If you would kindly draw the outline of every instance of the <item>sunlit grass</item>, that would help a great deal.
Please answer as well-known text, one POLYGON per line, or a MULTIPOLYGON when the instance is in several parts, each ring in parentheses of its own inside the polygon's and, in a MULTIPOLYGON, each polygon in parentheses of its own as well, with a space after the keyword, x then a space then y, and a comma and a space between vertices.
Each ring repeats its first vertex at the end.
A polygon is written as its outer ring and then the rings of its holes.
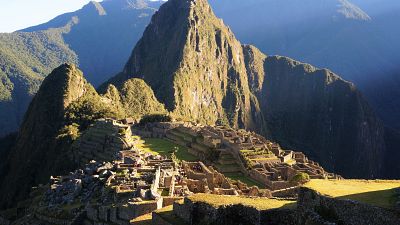
POLYGON ((215 195, 209 194, 198 194, 188 197, 188 198, 194 202, 204 202, 209 204, 215 207, 230 205, 236 205, 241 204, 245 206, 248 206, 256 208, 260 210, 265 210, 279 208, 291 208, 295 207, 296 203, 295 201, 283 200, 272 199, 264 198, 250 198, 238 196, 215 195))
POLYGON ((241 173, 224 173, 225 176, 233 180, 238 180, 248 185, 249 187, 256 186, 260 188, 265 188, 265 185, 262 184, 252 179, 247 176, 246 176, 241 173))
POLYGON ((159 154, 161 155, 170 157, 171 153, 175 151, 176 150, 175 154, 176 156, 179 160, 192 161, 198 161, 198 158, 188 152, 188 148, 184 146, 179 145, 172 142, 164 139, 154 138, 149 138, 141 141, 137 144, 137 147, 142 151, 150 153, 155 155, 159 154))
POLYGON ((396 200, 395 189, 400 187, 400 181, 380 180, 316 180, 312 180, 305 185, 305 186, 321 193, 328 196, 344 199, 349 199, 369 204, 386 208, 392 208, 394 205, 396 200))

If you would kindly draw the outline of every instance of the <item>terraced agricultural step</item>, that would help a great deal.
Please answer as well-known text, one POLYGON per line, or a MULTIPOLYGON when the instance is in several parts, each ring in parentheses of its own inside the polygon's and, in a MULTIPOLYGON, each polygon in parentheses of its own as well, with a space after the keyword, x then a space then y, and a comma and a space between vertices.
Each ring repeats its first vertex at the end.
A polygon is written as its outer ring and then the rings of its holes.
POLYGON ((236 164, 219 164, 215 165, 215 166, 219 172, 224 173, 239 172, 241 171, 239 166, 236 164))
POLYGON ((195 143, 191 143, 191 147, 195 150, 200 151, 204 153, 206 153, 210 151, 210 147, 209 149, 208 147, 201 144, 195 143))
POLYGON ((170 132, 169 131, 166 135, 167 138, 175 141, 179 141, 183 140, 181 137, 174 134, 170 132))
POLYGON ((221 164, 224 165, 235 164, 237 163, 236 159, 233 158, 229 159, 221 159, 221 158, 217 161, 221 164))

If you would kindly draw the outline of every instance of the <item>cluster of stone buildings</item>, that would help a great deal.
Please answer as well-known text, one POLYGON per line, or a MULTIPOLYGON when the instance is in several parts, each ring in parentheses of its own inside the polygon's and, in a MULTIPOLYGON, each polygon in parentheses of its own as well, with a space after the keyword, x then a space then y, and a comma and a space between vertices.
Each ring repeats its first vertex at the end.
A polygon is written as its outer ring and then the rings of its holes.
MULTIPOLYGON (((99 120, 81 139, 76 149, 76 155, 90 153, 90 157, 102 160, 105 153, 110 157, 108 162, 100 162, 93 160, 85 164, 79 169, 65 176, 51 177, 49 186, 35 209, 34 216, 36 220, 54 224, 65 224, 75 220, 79 224, 128 224, 133 219, 161 208, 172 204, 178 200, 195 193, 206 193, 220 195, 238 195, 271 197, 270 190, 262 190, 257 187, 249 187, 242 182, 230 180, 211 166, 207 166, 202 162, 177 162, 171 159, 172 157, 157 155, 141 151, 137 146, 140 139, 133 137, 130 126, 111 120, 99 120), (94 151, 98 147, 98 152, 94 151)), ((160 124, 157 126, 172 127, 172 130, 178 128, 177 124, 160 124)), ((83 164, 85 160, 80 160, 76 162, 83 164)))
POLYGON ((248 176, 257 181, 273 192, 276 192, 297 186, 298 185, 290 180, 298 173, 307 173, 311 179, 339 179, 340 177, 334 174, 326 172, 319 164, 307 158, 303 153, 290 150, 283 150, 278 144, 274 143, 255 133, 242 130, 237 130, 220 126, 201 126, 190 123, 152 123, 142 127, 133 129, 133 132, 146 137, 166 138, 178 144, 188 147, 191 154, 195 155, 207 164, 211 165, 220 172, 225 173, 233 172, 242 174, 248 176))
POLYGON ((149 123, 142 127, 138 127, 125 121, 117 121, 109 119, 101 119, 91 126, 74 145, 74 160, 81 168, 65 176, 52 177, 42 199, 38 202, 30 219, 52 224, 68 224, 72 221, 76 224, 129 224, 131 220, 158 209, 171 205, 187 196, 197 193, 203 193, 221 195, 239 195, 257 197, 281 197, 298 187, 289 180, 299 172, 306 173, 312 178, 339 178, 335 175, 325 172, 322 167, 298 152, 283 150, 276 144, 252 132, 221 127, 200 126, 191 123, 175 122, 149 123), (163 138, 188 148, 188 152, 198 157, 202 162, 174 161, 172 156, 163 156, 141 151, 138 147, 140 138, 163 138), (265 187, 261 189, 255 186, 250 187, 245 183, 227 178, 224 173, 238 173, 251 178, 265 187))

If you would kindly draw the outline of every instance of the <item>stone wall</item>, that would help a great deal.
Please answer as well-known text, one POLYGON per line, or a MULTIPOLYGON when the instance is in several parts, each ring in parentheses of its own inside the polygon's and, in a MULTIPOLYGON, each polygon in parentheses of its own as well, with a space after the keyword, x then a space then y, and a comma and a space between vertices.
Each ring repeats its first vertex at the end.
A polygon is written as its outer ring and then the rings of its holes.
POLYGON ((362 203, 350 200, 337 199, 324 196, 313 190, 306 188, 301 188, 299 192, 298 201, 298 211, 299 215, 298 219, 301 224, 330 224, 353 225, 396 225, 400 224, 400 212, 398 211, 390 210, 362 203))
POLYGON ((283 209, 263 210, 259 210, 255 208, 241 205, 222 206, 218 208, 202 202, 193 202, 186 198, 183 204, 175 203, 174 206, 174 213, 185 221, 188 225, 238 225, 242 224, 249 225, 297 225, 295 210, 283 209))
POLYGON ((175 225, 173 224, 172 224, 163 219, 160 215, 154 212, 152 214, 152 225, 175 225))
POLYGON ((116 121, 107 119, 102 119, 97 121, 89 127, 73 145, 73 155, 72 153, 73 160, 81 166, 85 165, 87 163, 91 160, 102 161, 111 161, 115 156, 115 154, 122 150, 129 150, 133 146, 134 142, 132 138, 132 134, 130 126, 125 125, 121 124, 116 121))
POLYGON ((92 222, 92 224, 106 224, 110 223, 122 225, 130 225, 129 221, 140 216, 150 213, 154 211, 163 207, 163 199, 161 198, 155 201, 151 201, 136 203, 128 203, 124 205, 114 206, 88 205, 85 209, 87 217, 86 223, 92 222))
POLYGON ((184 197, 163 197, 163 206, 161 207, 166 207, 172 205, 176 202, 184 199, 182 198, 184 197))

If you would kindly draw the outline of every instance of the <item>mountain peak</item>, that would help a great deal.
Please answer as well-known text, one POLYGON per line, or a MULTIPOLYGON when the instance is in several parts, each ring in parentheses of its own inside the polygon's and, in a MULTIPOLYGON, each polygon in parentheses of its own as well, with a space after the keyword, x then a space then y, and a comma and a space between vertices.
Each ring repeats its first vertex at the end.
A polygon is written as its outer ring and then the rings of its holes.
POLYGON ((371 20, 371 17, 359 7, 352 3, 347 0, 339 0, 339 3, 337 12, 343 15, 345 18, 350 19, 361 20, 366 21, 371 20))
POLYGON ((88 10, 93 11, 100 16, 108 15, 107 14, 107 13, 105 9, 103 7, 101 3, 94 1, 90 1, 90 2, 81 9, 84 10, 88 10))
POLYGON ((38 92, 37 96, 40 96, 44 95, 52 99, 55 99, 54 102, 59 102, 61 103, 57 108, 61 107, 61 113, 63 113, 63 110, 68 107, 69 104, 74 101, 80 97, 86 92, 87 88, 86 89, 87 82, 83 76, 82 72, 73 64, 66 63, 53 70, 53 72, 46 77, 41 87, 38 92))

